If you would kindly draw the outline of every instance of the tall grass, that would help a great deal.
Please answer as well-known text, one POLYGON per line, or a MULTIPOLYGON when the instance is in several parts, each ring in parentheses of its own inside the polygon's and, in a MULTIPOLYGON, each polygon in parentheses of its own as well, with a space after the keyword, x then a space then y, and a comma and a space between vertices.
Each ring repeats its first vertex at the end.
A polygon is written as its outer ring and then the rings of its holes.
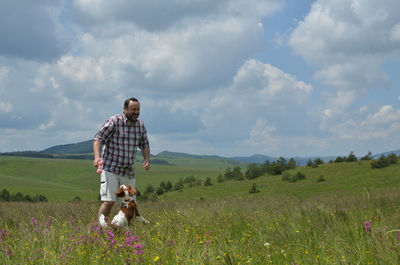
POLYGON ((393 192, 383 194, 366 192, 361 195, 318 197, 299 199, 293 196, 262 196, 242 198, 206 199, 178 203, 169 201, 140 203, 142 214, 152 222, 148 226, 134 221, 128 231, 111 231, 98 226, 93 222, 99 205, 95 202, 65 203, 0 203, 0 264, 196 264, 400 264, 400 242, 398 237, 400 194, 393 192))

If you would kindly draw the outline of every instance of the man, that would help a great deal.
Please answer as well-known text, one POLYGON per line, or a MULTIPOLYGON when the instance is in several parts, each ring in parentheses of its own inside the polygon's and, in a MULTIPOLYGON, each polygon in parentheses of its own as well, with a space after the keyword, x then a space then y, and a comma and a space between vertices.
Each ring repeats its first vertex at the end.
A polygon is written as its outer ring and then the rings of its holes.
POLYGON ((115 193, 121 184, 129 185, 135 188, 135 167, 134 163, 137 147, 140 148, 144 159, 143 166, 145 170, 149 170, 150 166, 150 148, 144 123, 138 118, 140 113, 140 102, 135 98, 129 98, 124 102, 123 113, 110 117, 95 135, 93 144, 94 156, 94 166, 102 165, 100 193, 102 204, 99 210, 99 215, 109 216, 116 199, 115 193), (100 156, 100 149, 103 144, 103 149, 102 156, 100 156))

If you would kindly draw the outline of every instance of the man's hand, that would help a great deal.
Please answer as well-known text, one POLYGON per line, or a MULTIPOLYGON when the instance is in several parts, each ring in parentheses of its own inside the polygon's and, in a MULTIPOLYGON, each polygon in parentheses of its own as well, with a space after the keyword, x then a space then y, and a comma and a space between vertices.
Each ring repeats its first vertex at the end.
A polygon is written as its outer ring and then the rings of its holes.
POLYGON ((142 164, 145 170, 148 171, 150 168, 150 148, 146 148, 142 150, 141 149, 144 161, 142 164))
POLYGON ((142 164, 145 170, 148 171, 150 168, 150 162, 148 160, 144 160, 144 162, 142 164))
POLYGON ((93 162, 93 166, 96 167, 98 167, 99 163, 103 164, 101 163, 103 163, 100 157, 99 158, 95 158, 93 162))

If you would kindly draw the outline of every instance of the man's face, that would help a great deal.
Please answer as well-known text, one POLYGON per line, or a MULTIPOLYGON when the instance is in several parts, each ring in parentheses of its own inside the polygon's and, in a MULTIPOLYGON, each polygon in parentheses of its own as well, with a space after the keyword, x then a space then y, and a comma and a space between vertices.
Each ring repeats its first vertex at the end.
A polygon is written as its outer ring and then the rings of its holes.
POLYGON ((129 121, 136 121, 139 116, 140 112, 140 102, 130 101, 128 107, 129 108, 125 108, 124 106, 124 112, 126 116, 129 121))

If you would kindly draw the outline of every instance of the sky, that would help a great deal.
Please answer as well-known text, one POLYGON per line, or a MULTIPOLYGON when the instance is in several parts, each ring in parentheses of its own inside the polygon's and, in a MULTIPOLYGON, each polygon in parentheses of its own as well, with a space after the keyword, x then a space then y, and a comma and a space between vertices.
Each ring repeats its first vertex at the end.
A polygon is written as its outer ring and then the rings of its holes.
POLYGON ((146 124, 152 155, 165 150, 203 155, 244 156, 261 154, 278 157, 347 155, 352 152, 361 157, 370 151, 374 154, 400 149, 400 4, 399 0, 149 0, 145 1, 133 0, 1 0, 0 6, 0 152, 32 150, 39 151, 52 146, 90 140, 108 118, 123 111, 123 101, 129 97, 137 97, 141 103, 141 118, 146 124))

